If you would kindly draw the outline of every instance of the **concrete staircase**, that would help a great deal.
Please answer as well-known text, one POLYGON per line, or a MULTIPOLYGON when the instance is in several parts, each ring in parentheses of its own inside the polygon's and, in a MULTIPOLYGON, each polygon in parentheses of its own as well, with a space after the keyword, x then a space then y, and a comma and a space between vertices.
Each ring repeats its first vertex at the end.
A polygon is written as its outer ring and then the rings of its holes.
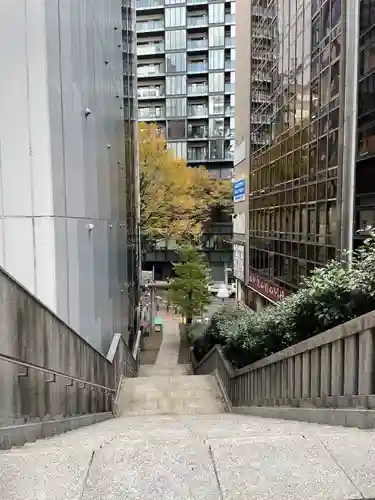
POLYGON ((226 413, 214 376, 190 376, 188 366, 177 364, 178 338, 177 321, 168 320, 162 346, 155 366, 141 366, 140 378, 126 379, 122 385, 118 405, 119 417, 111 420, 0 453, 0 500, 141 500, 256 500, 349 500, 375 498, 375 431, 369 431, 255 417, 226 413))
POLYGON ((212 375, 195 376, 189 375, 189 367, 185 365, 176 365, 172 367, 160 367, 154 366, 141 366, 140 377, 131 379, 124 379, 120 392, 117 412, 117 416, 150 415, 180 415, 203 414, 215 414, 225 412, 225 407, 216 380, 212 375))

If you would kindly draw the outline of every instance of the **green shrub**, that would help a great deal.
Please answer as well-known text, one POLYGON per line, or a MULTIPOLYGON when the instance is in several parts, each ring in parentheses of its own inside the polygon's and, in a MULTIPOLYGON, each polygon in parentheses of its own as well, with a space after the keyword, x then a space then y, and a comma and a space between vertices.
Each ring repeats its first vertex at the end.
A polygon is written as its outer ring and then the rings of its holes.
POLYGON ((193 338, 192 343, 197 359, 201 359, 215 344, 221 345, 230 361, 238 368, 254 362, 271 354, 375 309, 375 257, 374 234, 372 238, 365 242, 364 247, 353 255, 353 262, 350 270, 342 261, 331 261, 322 268, 315 269, 302 285, 300 290, 277 304, 266 308, 255 314, 249 314, 243 310, 226 307, 214 314, 208 327, 193 338))

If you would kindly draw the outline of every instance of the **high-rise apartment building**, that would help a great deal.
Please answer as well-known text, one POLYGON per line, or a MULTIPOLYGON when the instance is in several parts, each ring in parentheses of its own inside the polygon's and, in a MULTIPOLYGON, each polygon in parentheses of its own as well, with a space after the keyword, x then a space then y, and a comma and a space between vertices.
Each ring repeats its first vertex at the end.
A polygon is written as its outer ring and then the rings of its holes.
POLYGON ((241 73, 237 74, 236 102, 249 101, 248 130, 243 134, 237 129, 236 177, 244 172, 247 179, 247 211, 243 278, 240 282, 243 300, 254 309, 276 302, 297 289, 303 279, 314 268, 335 257, 342 249, 352 249, 356 231, 354 216, 355 184, 361 189, 355 181, 357 154, 357 112, 359 25, 359 3, 362 11, 366 2, 334 0, 253 0, 249 2, 237 0, 237 18, 249 9, 250 31, 239 31, 237 41, 237 58, 241 62, 241 48, 245 46, 249 59, 249 76, 247 85, 241 73))
POLYGON ((121 332, 127 338, 129 328, 133 326, 137 284, 136 253, 137 219, 134 104, 125 87, 132 85, 135 19, 135 13, 130 0, 113 0, 95 3, 90 0, 37 2, 26 0, 0 2, 0 265, 96 348, 106 354, 114 333, 121 332))
MULTIPOLYGON (((218 0, 137 0, 137 65, 139 121, 157 123, 165 136, 169 147, 174 150, 177 157, 185 158, 191 167, 203 165, 209 169, 213 178, 230 179, 232 175, 235 121, 234 113, 235 71, 235 1, 218 0)), ((213 279, 224 279, 224 268, 231 265, 231 220, 223 219, 213 224, 203 236, 203 244, 210 262, 213 279)), ((165 262, 167 275, 173 255, 165 246, 146 253, 146 262, 161 267, 165 262)))

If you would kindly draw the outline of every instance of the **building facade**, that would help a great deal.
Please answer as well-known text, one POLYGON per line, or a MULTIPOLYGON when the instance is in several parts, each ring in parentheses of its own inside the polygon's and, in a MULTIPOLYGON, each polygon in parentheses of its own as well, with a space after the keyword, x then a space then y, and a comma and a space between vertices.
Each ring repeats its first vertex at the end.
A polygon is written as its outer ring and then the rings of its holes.
POLYGON ((126 0, 113 0, 99 3, 86 0, 75 2, 7 1, 0 4, 0 95, 0 265, 96 348, 106 354, 114 333, 122 332, 126 338, 133 319, 131 307, 136 285, 134 257, 128 255, 136 213, 130 210, 136 203, 133 195, 136 172, 134 148, 134 112, 126 112, 127 108, 134 108, 133 100, 123 96, 124 84, 132 82, 132 61, 124 70, 129 76, 124 79, 123 51, 135 27, 135 16, 126 0), (13 31, 17 25, 18 37, 13 31))
POLYGON ((358 142, 355 187, 355 246, 359 245, 368 234, 368 227, 375 227, 375 177, 374 173, 375 153, 375 0, 362 0, 360 6, 359 64, 358 109, 358 142))
MULTIPOLYGON (((235 2, 222 0, 137 0, 137 65, 139 120, 158 124, 166 138, 169 148, 173 149, 177 157, 185 158, 191 167, 203 165, 209 169, 213 178, 231 179, 233 164, 235 119, 234 115, 235 79, 235 2)), ((210 262, 213 279, 224 279, 224 269, 232 264, 231 243, 232 224, 229 218, 220 218, 218 213, 218 218, 205 232, 202 243, 210 262)), ((157 267, 157 274, 163 262, 166 275, 169 274, 173 257, 173 247, 163 244, 145 253, 146 265, 157 267)))
MULTIPOLYGON (((354 185, 356 166, 357 97, 358 33, 359 3, 339 0, 301 0, 289 1, 251 0, 251 28, 247 43, 250 48, 250 79, 248 97, 250 104, 250 133, 245 139, 248 144, 247 166, 249 179, 248 194, 249 208, 247 230, 248 260, 244 286, 246 303, 254 309, 276 302, 296 290, 311 270, 336 257, 342 249, 353 249, 354 225, 354 185)), ((241 0, 236 9, 240 17, 241 0)))

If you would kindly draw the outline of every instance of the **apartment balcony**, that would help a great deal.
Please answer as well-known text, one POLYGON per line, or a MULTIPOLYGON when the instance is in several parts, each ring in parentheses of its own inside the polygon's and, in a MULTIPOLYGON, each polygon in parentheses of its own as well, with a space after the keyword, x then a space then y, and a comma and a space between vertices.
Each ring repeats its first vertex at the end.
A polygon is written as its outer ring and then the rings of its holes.
POLYGON ((204 5, 208 4, 208 0, 187 0, 187 5, 193 5, 202 4, 206 4, 204 5))
POLYGON ((251 116, 251 123, 260 124, 270 124, 271 122, 271 116, 260 114, 253 113, 251 116))
POLYGON ((165 50, 164 44, 162 43, 157 44, 138 45, 137 48, 137 55, 146 55, 163 54, 165 50))
POLYGON ((226 25, 235 24, 236 19, 234 18, 236 17, 235 14, 225 14, 225 23, 226 25))
POLYGON ((225 70, 235 70, 235 61, 233 60, 226 60, 225 63, 225 70))
POLYGON ((263 28, 254 28, 252 32, 252 37, 265 38, 272 38, 272 34, 271 30, 263 28))
POLYGON ((258 134, 251 134, 251 142, 255 144, 260 144, 264 145, 268 143, 268 141, 266 137, 262 135, 258 134))
POLYGON ((188 85, 187 90, 188 97, 189 96, 207 96, 208 94, 208 85, 206 84, 201 84, 193 85, 195 84, 191 85, 188 85))
POLYGON ((137 21, 136 26, 136 32, 139 33, 147 32, 164 31, 164 21, 162 20, 156 20, 154 21, 137 21))
POLYGON ((233 106, 227 106, 225 109, 225 113, 224 113, 228 118, 228 116, 231 117, 235 116, 235 107, 233 106))
POLYGON ((191 17, 187 17, 187 26, 188 28, 203 27, 208 26, 208 16, 204 16, 198 17, 199 16, 195 16, 191 17))
POLYGON ((196 126, 189 126, 188 129, 188 139, 193 139, 200 140, 208 138, 208 126, 204 125, 198 125, 196 126))
POLYGON ((138 111, 138 119, 146 121, 151 120, 164 120, 165 118, 165 112, 164 108, 160 107, 155 107, 153 108, 139 108, 138 111))
POLYGON ((204 105, 195 105, 191 106, 188 106, 188 117, 193 118, 207 118, 208 116, 208 107, 204 105))
POLYGON ((257 16, 259 16, 263 18, 266 17, 274 17, 274 9, 266 8, 262 6, 254 6, 251 11, 252 15, 257 16))
POLYGON ((164 98, 165 96, 165 91, 164 87, 138 87, 137 91, 138 99, 142 100, 143 99, 151 99, 164 98))
POLYGON ((165 3, 164 0, 137 0, 136 3, 136 8, 137 10, 144 9, 148 9, 163 8, 165 3))
POLYGON ((187 49, 188 51, 199 50, 207 50, 208 48, 208 40, 206 39, 188 39, 187 42, 187 49))
POLYGON ((256 71, 252 73, 252 80, 271 82, 271 77, 268 73, 260 71, 256 71))
POLYGON ((199 63, 188 63, 187 68, 187 72, 190 73, 203 73, 208 71, 208 63, 206 62, 200 63, 202 62, 197 62, 199 63))
POLYGON ((227 149, 223 151, 211 151, 208 159, 214 161, 221 161, 225 160, 229 161, 233 160, 234 157, 233 152, 227 149))
POLYGON ((188 162, 196 162, 207 161, 208 159, 208 149, 199 147, 200 148, 188 148, 187 154, 187 158, 188 162))
POLYGON ((155 65, 151 66, 138 66, 137 71, 137 77, 140 78, 148 78, 164 76, 165 72, 165 68, 162 66, 155 65))
POLYGON ((251 95, 251 100, 255 102, 259 102, 264 103, 262 102, 267 102, 270 100, 270 96, 268 93, 264 92, 254 91, 251 95))
POLYGON ((226 48, 230 48, 235 47, 235 38, 233 37, 225 37, 225 46, 226 48))
POLYGON ((225 83, 225 87, 224 90, 226 94, 230 94, 235 93, 235 84, 233 83, 225 83))

